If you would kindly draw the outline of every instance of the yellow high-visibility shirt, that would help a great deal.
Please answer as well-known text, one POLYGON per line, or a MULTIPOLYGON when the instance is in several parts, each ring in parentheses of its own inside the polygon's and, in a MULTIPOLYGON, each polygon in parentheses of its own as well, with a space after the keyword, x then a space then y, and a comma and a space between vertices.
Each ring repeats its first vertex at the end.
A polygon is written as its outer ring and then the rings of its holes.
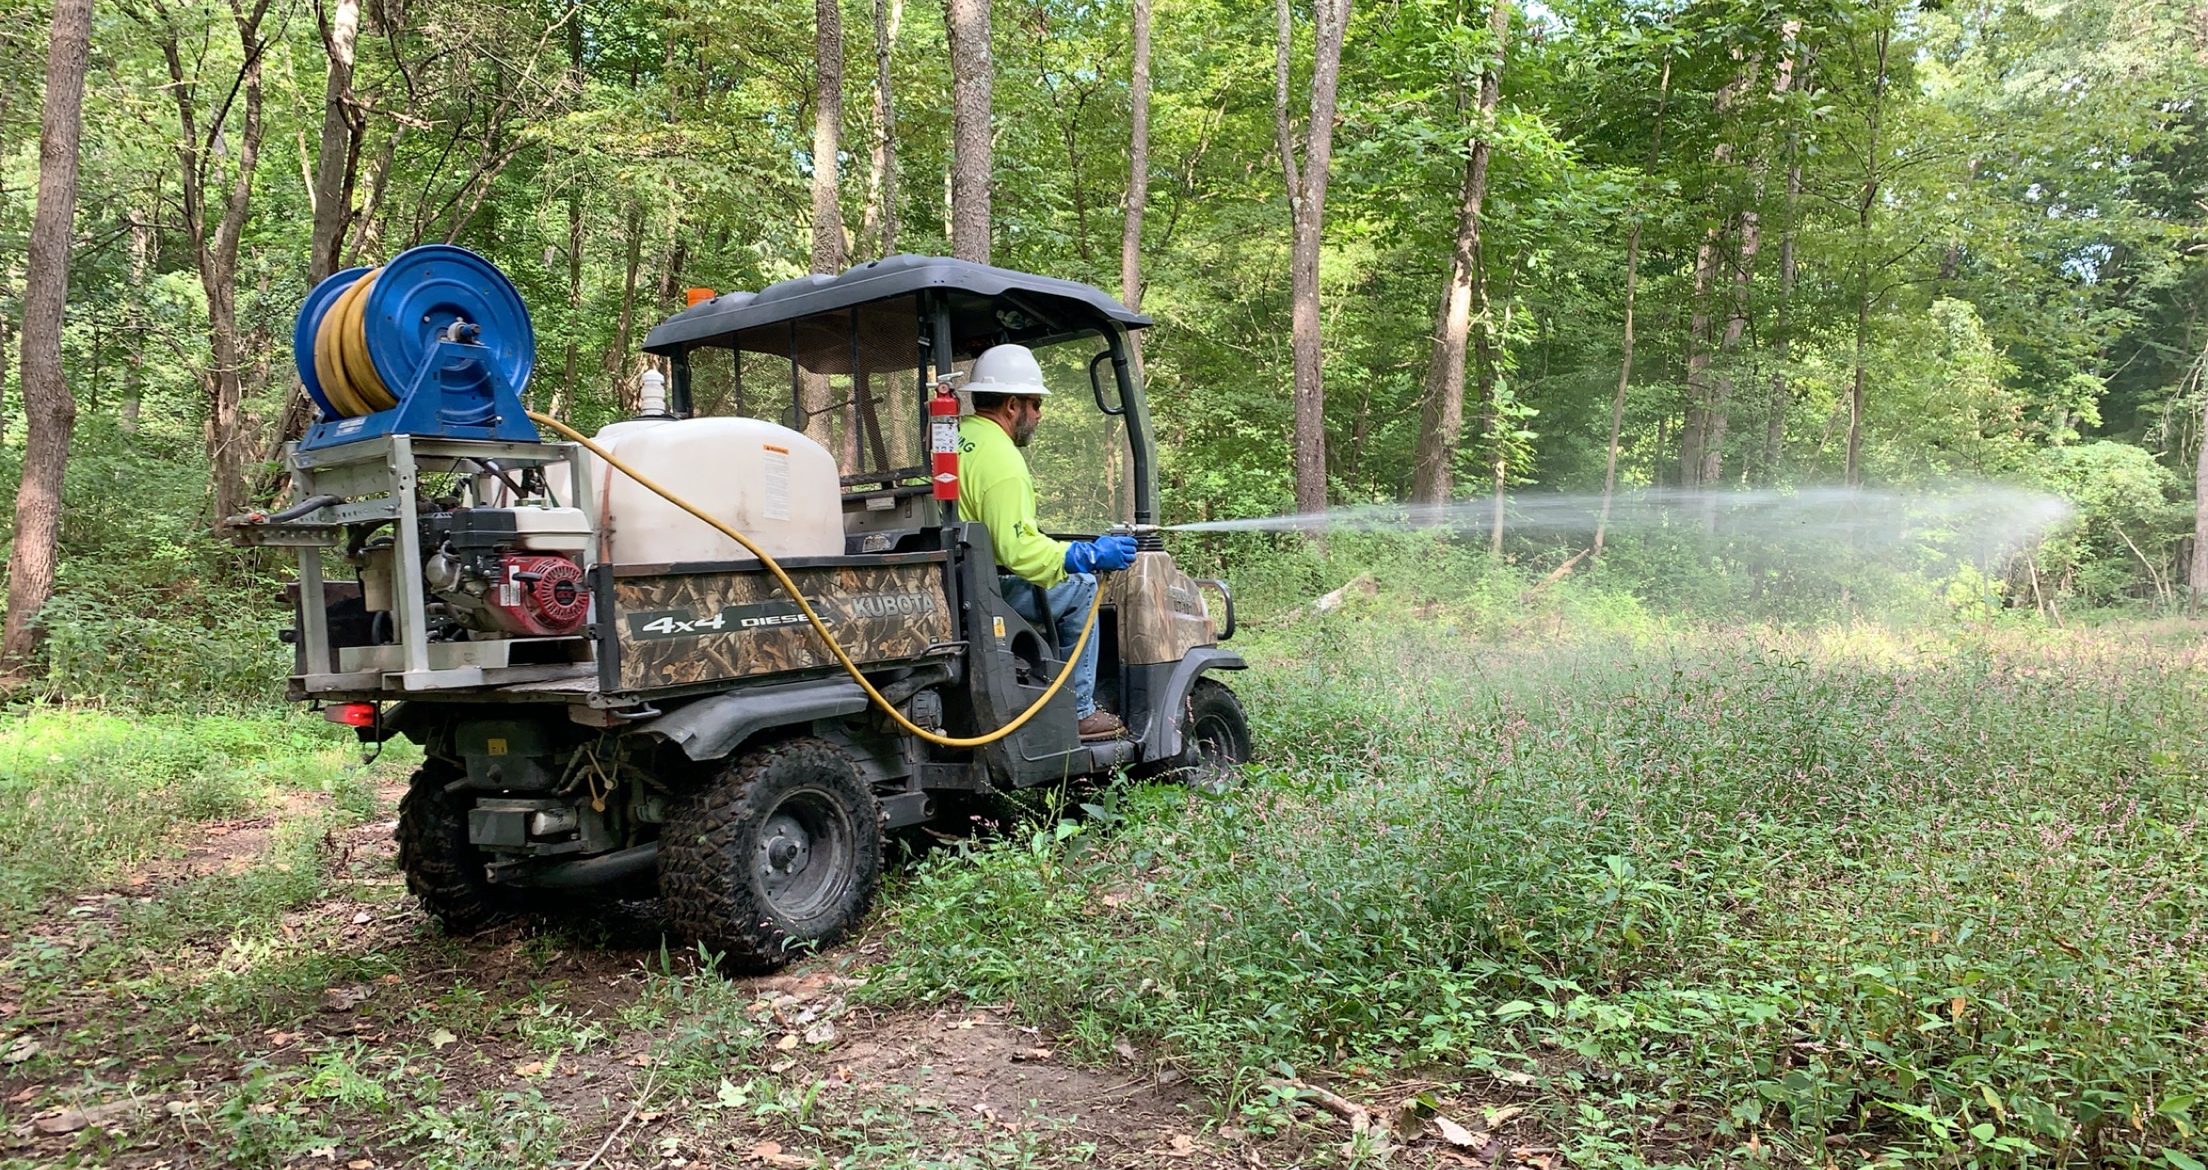
POLYGON ((1001 568, 1046 589, 1065 579, 1066 543, 1044 536, 1037 521, 1037 499, 1031 475, 1018 446, 998 423, 982 416, 968 416, 960 421, 960 488, 958 512, 961 520, 980 521, 990 533, 995 560, 1001 568))

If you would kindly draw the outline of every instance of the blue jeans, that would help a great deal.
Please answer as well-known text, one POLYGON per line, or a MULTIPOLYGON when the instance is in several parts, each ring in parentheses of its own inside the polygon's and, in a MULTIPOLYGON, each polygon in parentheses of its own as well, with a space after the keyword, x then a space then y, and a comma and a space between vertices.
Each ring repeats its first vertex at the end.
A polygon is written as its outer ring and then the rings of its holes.
MULTIPOLYGON (((1098 586, 1097 577, 1088 573, 1074 573, 1046 591, 1051 618, 1048 623, 1036 610, 1037 587, 1023 579, 1009 574, 1000 575, 1000 590, 1016 612, 1039 628, 1054 627, 1060 656, 1071 650, 1085 623, 1098 586)), ((1094 697, 1099 645, 1099 638, 1094 632, 1073 665, 1073 676, 1068 685, 1073 692, 1077 719, 1087 717, 1097 709, 1094 697)))

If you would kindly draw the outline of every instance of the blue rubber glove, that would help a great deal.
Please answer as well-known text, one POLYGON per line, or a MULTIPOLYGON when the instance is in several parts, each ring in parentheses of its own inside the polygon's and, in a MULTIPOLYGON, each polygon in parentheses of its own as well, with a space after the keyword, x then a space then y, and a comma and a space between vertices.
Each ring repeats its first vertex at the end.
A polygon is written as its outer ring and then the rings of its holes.
POLYGON ((1094 541, 1069 543, 1064 560, 1064 567, 1068 573, 1081 573, 1124 570, 1131 565, 1136 553, 1136 542, 1132 537, 1123 535, 1106 535, 1094 541))

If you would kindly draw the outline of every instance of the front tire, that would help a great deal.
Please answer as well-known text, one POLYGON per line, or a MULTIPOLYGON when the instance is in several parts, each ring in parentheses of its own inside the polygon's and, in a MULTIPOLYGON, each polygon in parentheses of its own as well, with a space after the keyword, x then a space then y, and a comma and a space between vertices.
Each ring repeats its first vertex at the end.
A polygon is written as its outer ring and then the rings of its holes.
POLYGON ((702 943, 739 969, 768 970, 842 939, 867 911, 878 885, 883 851, 880 804, 853 762, 841 751, 820 739, 796 738, 754 749, 735 759, 673 811, 661 840, 659 882, 667 920, 674 931, 702 943))
POLYGON ((1253 741, 1244 710, 1234 692, 1224 684, 1208 677, 1198 679, 1192 689, 1181 721, 1182 751, 1168 767, 1168 773, 1191 787, 1210 792, 1221 792, 1233 784, 1237 768, 1253 759, 1253 741))
POLYGON ((493 886, 486 877, 484 855, 469 842, 466 812, 446 789, 465 774, 455 762, 431 757, 416 771, 400 804, 396 833, 398 861, 409 890, 449 935, 473 935, 516 915, 521 907, 513 892, 493 886))

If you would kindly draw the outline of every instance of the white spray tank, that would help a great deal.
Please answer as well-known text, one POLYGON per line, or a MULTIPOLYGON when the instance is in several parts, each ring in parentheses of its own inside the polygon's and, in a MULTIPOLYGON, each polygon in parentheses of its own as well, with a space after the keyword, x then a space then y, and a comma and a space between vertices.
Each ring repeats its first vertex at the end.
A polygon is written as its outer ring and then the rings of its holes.
MULTIPOLYGON (((643 374, 638 417, 609 424, 593 437, 601 446, 646 476, 745 535, 776 558, 841 555, 844 549, 839 472, 833 456, 821 444, 794 430, 758 419, 719 417, 676 419, 668 415, 663 377, 655 370, 643 374)), ((620 566, 753 559, 741 546, 586 452, 583 457, 591 485, 602 559, 620 566)))

